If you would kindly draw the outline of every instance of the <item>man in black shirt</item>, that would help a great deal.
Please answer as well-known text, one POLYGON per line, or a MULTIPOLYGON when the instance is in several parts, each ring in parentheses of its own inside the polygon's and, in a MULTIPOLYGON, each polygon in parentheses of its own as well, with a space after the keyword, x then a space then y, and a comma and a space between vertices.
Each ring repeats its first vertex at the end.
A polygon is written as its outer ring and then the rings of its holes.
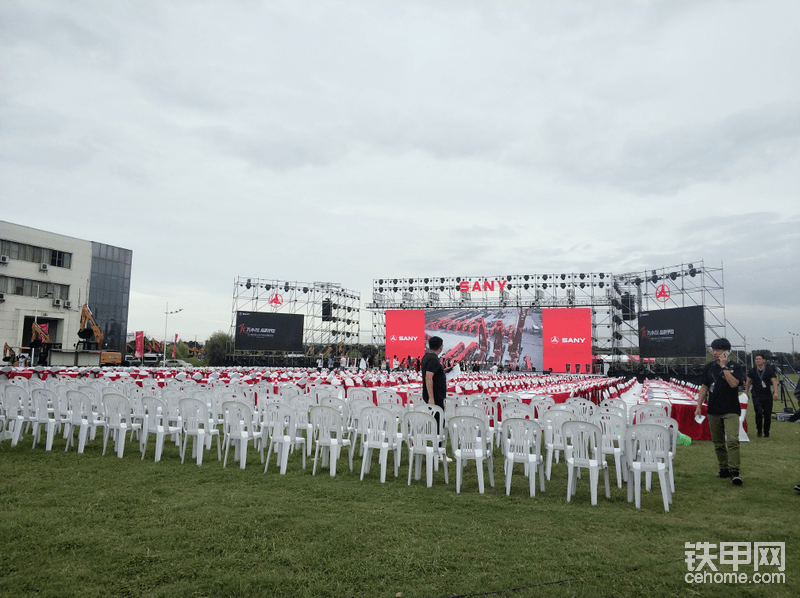
POLYGON ((423 357, 420 368, 423 381, 423 400, 430 404, 434 404, 444 409, 444 399, 446 396, 447 386, 445 372, 438 356, 441 352, 443 347, 443 341, 439 336, 434 336, 429 339, 429 349, 423 357))
POLYGON ((755 353, 755 367, 748 372, 745 388, 751 399, 755 412, 755 418, 758 438, 762 436, 769 437, 773 404, 773 399, 778 399, 778 383, 775 371, 767 365, 762 353, 755 353))
POLYGON ((720 469, 718 478, 730 478, 733 484, 741 486, 739 443, 739 417, 741 412, 738 389, 745 379, 744 368, 728 361, 728 353, 732 346, 726 338, 717 338, 711 344, 714 360, 705 366, 702 376, 702 384, 699 391, 696 412, 696 417, 702 414, 701 406, 708 396, 707 413, 711 435, 720 469))

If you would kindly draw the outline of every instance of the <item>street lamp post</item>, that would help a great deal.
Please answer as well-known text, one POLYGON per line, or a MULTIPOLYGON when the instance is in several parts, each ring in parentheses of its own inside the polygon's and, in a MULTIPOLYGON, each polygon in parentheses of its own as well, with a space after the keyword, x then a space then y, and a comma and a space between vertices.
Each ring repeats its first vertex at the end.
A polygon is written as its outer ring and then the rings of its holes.
POLYGON ((166 357, 167 334, 168 318, 169 315, 176 314, 182 311, 182 308, 173 311, 169 311, 167 301, 165 312, 165 329, 163 349, 162 367, 165 367, 166 357))

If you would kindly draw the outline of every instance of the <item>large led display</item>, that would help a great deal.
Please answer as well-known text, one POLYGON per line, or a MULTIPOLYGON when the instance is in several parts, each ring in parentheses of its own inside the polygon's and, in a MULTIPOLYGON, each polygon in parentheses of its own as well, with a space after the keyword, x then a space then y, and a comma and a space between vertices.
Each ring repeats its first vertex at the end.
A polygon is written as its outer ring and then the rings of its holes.
POLYGON ((704 309, 702 305, 679 308, 647 311, 639 315, 639 348, 641 357, 702 357, 706 355, 705 338, 704 309))
POLYGON ((385 312, 386 318, 386 353, 387 361, 397 357, 401 360, 409 356, 413 358, 420 357, 424 354, 426 343, 424 334, 425 316, 424 310, 389 310, 385 312))
POLYGON ((543 354, 544 368, 557 372, 587 372, 591 370, 592 357, 591 314, 591 308, 550 308, 542 310, 543 332, 543 354))
POLYGON ((300 314, 288 314, 238 311, 237 316, 237 321, 235 337, 235 344, 236 350, 252 351, 303 351, 303 332, 304 316, 300 314))

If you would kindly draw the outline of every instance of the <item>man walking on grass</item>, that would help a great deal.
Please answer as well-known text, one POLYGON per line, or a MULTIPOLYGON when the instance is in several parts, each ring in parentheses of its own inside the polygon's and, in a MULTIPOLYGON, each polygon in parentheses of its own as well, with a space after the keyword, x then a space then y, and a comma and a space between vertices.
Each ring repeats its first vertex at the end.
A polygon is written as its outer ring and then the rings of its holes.
POLYGON ((741 411, 738 388, 745 382, 745 372, 743 367, 728 361, 728 355, 731 348, 730 342, 724 338, 718 338, 713 341, 711 345, 714 360, 705 366, 702 376, 702 384, 699 391, 695 416, 700 416, 703 402, 708 398, 707 413, 711 435, 719 465, 719 478, 729 478, 734 485, 741 485, 739 439, 739 418, 741 411))

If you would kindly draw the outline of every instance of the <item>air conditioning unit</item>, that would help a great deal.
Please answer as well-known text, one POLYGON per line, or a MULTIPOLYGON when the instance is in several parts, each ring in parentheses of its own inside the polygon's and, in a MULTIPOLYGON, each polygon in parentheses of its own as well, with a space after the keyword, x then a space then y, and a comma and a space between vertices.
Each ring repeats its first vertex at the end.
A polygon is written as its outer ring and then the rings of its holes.
POLYGON ((62 300, 60 299, 54 299, 53 302, 53 306, 56 307, 61 307, 62 305, 62 300))
POLYGON ((70 308, 72 307, 71 302, 72 301, 65 301, 63 305, 64 305, 64 307, 69 309, 70 308))
POLYGON ((41 263, 40 266, 40 271, 43 272, 47 272, 49 269, 49 264, 45 263, 41 263))
POLYGON ((10 260, 9 256, 5 255, 0 255, 0 264, 8 264, 10 260))
POLYGON ((4 293, 0 293, 0 303, 5 301, 5 295, 4 293))

